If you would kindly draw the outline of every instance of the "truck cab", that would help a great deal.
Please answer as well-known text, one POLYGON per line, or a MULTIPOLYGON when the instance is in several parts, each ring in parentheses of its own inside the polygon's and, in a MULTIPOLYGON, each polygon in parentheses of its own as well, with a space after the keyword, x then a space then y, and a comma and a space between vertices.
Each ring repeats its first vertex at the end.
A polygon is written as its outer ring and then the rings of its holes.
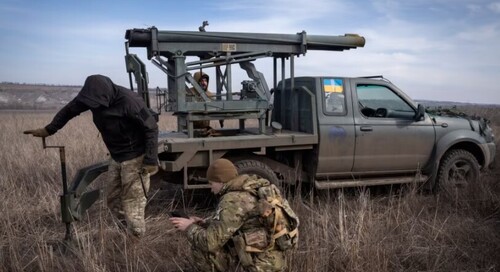
MULTIPOLYGON (((423 106, 415 102, 402 91, 389 81, 380 76, 355 78, 328 76, 318 77, 298 77, 294 79, 297 90, 307 90, 313 92, 317 110, 314 114, 318 127, 318 144, 314 148, 313 156, 304 161, 313 162, 309 169, 314 169, 314 180, 316 188, 332 188, 428 181, 431 187, 436 186, 436 178, 441 167, 440 175, 445 178, 442 160, 458 149, 468 153, 467 158, 457 161, 455 166, 462 175, 478 178, 478 168, 487 166, 492 162, 495 152, 491 129, 487 125, 485 120, 473 120, 469 118, 443 117, 433 116, 425 113, 423 106), (469 164, 474 164, 473 171, 469 171, 469 164)), ((308 117, 302 113, 309 112, 305 97, 296 99, 290 98, 294 95, 290 88, 281 90, 281 86, 291 86, 290 80, 280 83, 276 96, 273 120, 284 124, 285 129, 298 129, 290 124, 297 123, 302 124, 307 122, 308 117), (297 104, 294 100, 303 101, 297 104), (297 121, 291 121, 298 117, 297 121)))

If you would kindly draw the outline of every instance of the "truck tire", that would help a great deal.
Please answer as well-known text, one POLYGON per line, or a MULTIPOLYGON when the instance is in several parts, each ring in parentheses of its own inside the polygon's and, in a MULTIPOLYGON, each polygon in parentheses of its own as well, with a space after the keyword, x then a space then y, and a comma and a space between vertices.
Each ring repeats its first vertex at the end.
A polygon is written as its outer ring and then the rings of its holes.
POLYGON ((474 156, 468 151, 462 149, 450 150, 445 154, 440 164, 438 174, 438 190, 447 192, 451 192, 457 189, 464 188, 477 182, 480 174, 480 167, 478 162, 474 156))
POLYGON ((267 180, 276 185, 280 185, 279 181, 276 175, 270 167, 264 163, 257 160, 251 159, 245 159, 243 160, 235 161, 234 164, 238 170, 238 174, 243 174, 256 175, 267 180))

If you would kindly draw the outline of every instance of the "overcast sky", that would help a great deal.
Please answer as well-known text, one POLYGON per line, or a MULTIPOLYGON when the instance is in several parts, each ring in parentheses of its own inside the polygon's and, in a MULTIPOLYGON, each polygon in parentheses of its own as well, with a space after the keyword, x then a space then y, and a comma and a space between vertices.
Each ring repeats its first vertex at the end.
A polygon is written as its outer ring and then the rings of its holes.
MULTIPOLYGON (((349 1, 327 0, 286 0, 160 1, 105 1, 101 0, 71 1, 43 1, 1 0, 0 5, 0 81, 14 82, 81 85, 89 74, 102 74, 110 76, 117 84, 129 86, 124 64, 124 34, 127 29, 155 26, 162 30, 189 30, 196 31, 204 19, 209 21, 208 31, 255 32, 282 33, 293 34, 305 30, 308 34, 331 35, 342 35, 346 33, 356 33, 366 38, 366 47, 342 52, 325 52, 309 51, 306 56, 296 60, 296 75, 321 75, 354 76, 383 75, 415 99, 500 104, 500 14, 500 0, 399 0, 349 1)), ((165 76, 145 58, 143 49, 134 49, 134 53, 142 56, 150 75, 150 87, 166 87, 165 76)))

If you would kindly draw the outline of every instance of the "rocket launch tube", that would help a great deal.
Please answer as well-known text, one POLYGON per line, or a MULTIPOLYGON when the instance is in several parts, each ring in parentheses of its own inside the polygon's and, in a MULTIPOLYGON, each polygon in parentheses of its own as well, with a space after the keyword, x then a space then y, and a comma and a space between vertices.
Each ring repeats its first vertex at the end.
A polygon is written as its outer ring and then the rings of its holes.
POLYGON ((294 45, 296 46, 305 45, 308 50, 339 51, 359 47, 363 47, 365 43, 364 37, 354 34, 348 34, 336 36, 318 35, 308 35, 304 32, 293 34, 246 33, 228 32, 206 32, 184 31, 169 31, 157 30, 154 28, 146 29, 130 29, 126 31, 125 37, 128 41, 130 47, 146 47, 151 45, 153 35, 151 31, 157 31, 157 41, 161 43, 237 43, 271 45, 294 45))

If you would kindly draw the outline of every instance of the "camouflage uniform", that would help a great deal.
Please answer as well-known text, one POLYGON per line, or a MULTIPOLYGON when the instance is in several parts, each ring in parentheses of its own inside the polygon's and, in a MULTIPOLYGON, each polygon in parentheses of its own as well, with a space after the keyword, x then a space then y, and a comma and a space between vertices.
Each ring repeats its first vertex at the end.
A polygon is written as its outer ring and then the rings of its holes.
MULTIPOLYGON (((194 265, 201 271, 234 271, 237 266, 241 267, 240 261, 235 253, 232 245, 234 237, 246 233, 258 232, 265 229, 259 219, 260 213, 257 207, 258 199, 243 188, 250 183, 257 187, 269 185, 269 181, 263 179, 259 179, 255 176, 241 175, 224 184, 223 189, 219 192, 221 198, 214 216, 206 222, 203 226, 195 224, 190 225, 187 229, 187 235, 193 251, 194 265)), ((258 253, 251 253, 252 261, 253 264, 242 267, 247 271, 283 271, 285 267, 285 252, 273 248, 266 251, 258 253)))
MULTIPOLYGON (((201 96, 198 95, 197 92, 193 86, 191 89, 190 87, 188 94, 187 93, 188 101, 204 102, 204 101, 201 96)), ((197 121, 193 122, 193 125, 194 129, 204 129, 208 127, 210 127, 210 121, 208 120, 204 120, 200 121, 197 121)), ((201 80, 202 76, 206 76, 208 82, 208 76, 204 73, 199 71, 195 73, 193 77, 196 82, 198 82, 201 80)), ((210 99, 214 99, 215 97, 214 93, 208 90, 208 87, 206 91, 205 89, 205 93, 210 99)))
POLYGON ((144 217, 146 204, 147 200, 145 194, 149 190, 150 178, 149 173, 141 173, 141 169, 144 157, 143 155, 136 158, 119 163, 111 159, 108 171, 110 176, 107 185, 107 202, 108 206, 114 215, 119 219, 125 219, 128 230, 135 236, 142 236, 145 232, 145 221, 144 217))

